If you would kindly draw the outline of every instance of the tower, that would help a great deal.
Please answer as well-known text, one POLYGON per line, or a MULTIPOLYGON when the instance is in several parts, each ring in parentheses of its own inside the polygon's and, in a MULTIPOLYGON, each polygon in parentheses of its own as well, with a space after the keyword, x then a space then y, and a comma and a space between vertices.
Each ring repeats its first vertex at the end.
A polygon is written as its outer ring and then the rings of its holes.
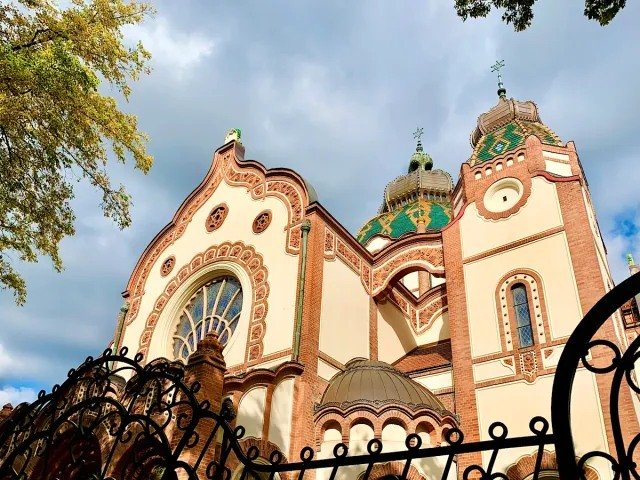
MULTIPOLYGON (((471 137, 472 155, 462 166, 453 197, 454 220, 443 232, 456 404, 467 438, 486 439, 489 425, 496 420, 508 424, 510 435, 526 434, 529 430, 525 420, 537 415, 548 417, 553 375, 565 342, 583 316, 613 285, 586 178, 573 142, 564 143, 541 119, 535 102, 507 99, 505 88, 500 85, 498 103, 479 117, 471 137)), ((574 395, 580 399, 574 406, 577 417, 602 419, 596 424, 575 423, 576 436, 592 448, 613 448, 608 411, 609 386, 582 368, 577 374, 574 395)), ((625 345, 619 316, 614 316, 601 333, 604 338, 625 345)), ((628 392, 624 391, 628 426, 637 426, 637 417, 628 392)))

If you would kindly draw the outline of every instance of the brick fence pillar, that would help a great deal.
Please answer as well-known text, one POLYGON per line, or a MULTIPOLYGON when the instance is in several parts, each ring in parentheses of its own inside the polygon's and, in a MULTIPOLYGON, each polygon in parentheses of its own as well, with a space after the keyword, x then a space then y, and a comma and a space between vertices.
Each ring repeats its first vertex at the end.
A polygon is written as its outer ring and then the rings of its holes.
MULTIPOLYGON (((196 394, 198 402, 208 401, 212 412, 219 413, 221 408, 224 379, 226 365, 222 353, 223 347, 214 332, 210 332, 198 343, 196 351, 189 357, 185 372, 185 382, 188 386, 198 381, 201 387, 196 394)), ((198 442, 191 448, 186 450, 181 458, 193 466, 205 448, 206 449, 198 468, 198 474, 200 478, 206 478, 206 467, 214 458, 217 443, 209 438, 215 426, 215 422, 211 419, 200 419, 195 429, 199 437, 198 442)))

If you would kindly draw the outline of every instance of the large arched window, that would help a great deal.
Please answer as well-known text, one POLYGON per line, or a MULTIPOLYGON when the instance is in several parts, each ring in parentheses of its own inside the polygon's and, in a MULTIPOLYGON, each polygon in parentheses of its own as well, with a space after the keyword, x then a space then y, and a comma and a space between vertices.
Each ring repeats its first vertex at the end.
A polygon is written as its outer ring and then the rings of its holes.
POLYGON ((531 322, 531 318, 526 288, 523 284, 517 283, 511 287, 513 306, 515 314, 517 334, 518 334, 519 347, 528 347, 534 344, 533 333, 531 322))
POLYGON ((235 277, 229 276, 222 276, 217 278, 200 288, 190 299, 182 311, 174 337, 174 358, 186 361, 191 354, 195 351, 198 343, 208 332, 215 331, 218 335, 219 341, 223 346, 227 344, 234 332, 239 320, 242 308, 243 296, 241 285, 235 277))

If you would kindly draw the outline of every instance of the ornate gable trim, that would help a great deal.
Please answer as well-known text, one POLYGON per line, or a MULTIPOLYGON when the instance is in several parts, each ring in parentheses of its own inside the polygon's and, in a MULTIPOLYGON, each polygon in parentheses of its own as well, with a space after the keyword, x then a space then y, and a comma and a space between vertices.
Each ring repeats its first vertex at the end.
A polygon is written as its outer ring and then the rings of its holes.
POLYGON ((185 200, 179 208, 170 223, 161 230, 145 249, 138 261, 127 284, 123 297, 128 298, 130 306, 125 323, 129 324, 136 318, 146 282, 151 270, 167 247, 183 235, 194 214, 211 196, 223 180, 230 185, 245 186, 254 198, 263 198, 268 195, 280 198, 288 209, 287 243, 285 249, 292 254, 297 254, 300 248, 301 236, 300 224, 304 217, 304 212, 310 201, 310 196, 303 179, 293 171, 286 169, 267 169, 257 161, 244 161, 244 147, 236 142, 229 142, 216 151, 210 169, 201 183, 185 200))

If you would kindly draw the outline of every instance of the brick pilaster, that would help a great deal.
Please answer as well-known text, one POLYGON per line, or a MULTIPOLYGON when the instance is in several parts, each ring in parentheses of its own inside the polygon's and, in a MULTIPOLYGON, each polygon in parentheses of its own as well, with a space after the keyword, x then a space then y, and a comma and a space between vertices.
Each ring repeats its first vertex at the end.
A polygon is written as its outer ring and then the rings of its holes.
POLYGON ((296 380, 294 388, 294 397, 292 423, 292 437, 290 452, 286 452, 291 462, 299 460, 299 454, 302 447, 314 445, 314 436, 313 405, 317 400, 319 385, 317 371, 322 293, 324 254, 324 224, 318 215, 312 213, 307 219, 311 222, 311 228, 308 235, 307 254, 307 264, 302 319, 300 356, 299 360, 304 366, 304 371, 296 380))
MULTIPOLYGON (((458 221, 443 231, 443 245, 451 341, 455 411, 460 417, 460 428, 464 433, 465 441, 478 441, 480 437, 472 364, 464 278, 460 232, 460 227, 458 221)), ((461 478, 465 468, 472 464, 481 464, 481 455, 477 453, 465 455, 460 455, 458 461, 458 476, 461 478)))

